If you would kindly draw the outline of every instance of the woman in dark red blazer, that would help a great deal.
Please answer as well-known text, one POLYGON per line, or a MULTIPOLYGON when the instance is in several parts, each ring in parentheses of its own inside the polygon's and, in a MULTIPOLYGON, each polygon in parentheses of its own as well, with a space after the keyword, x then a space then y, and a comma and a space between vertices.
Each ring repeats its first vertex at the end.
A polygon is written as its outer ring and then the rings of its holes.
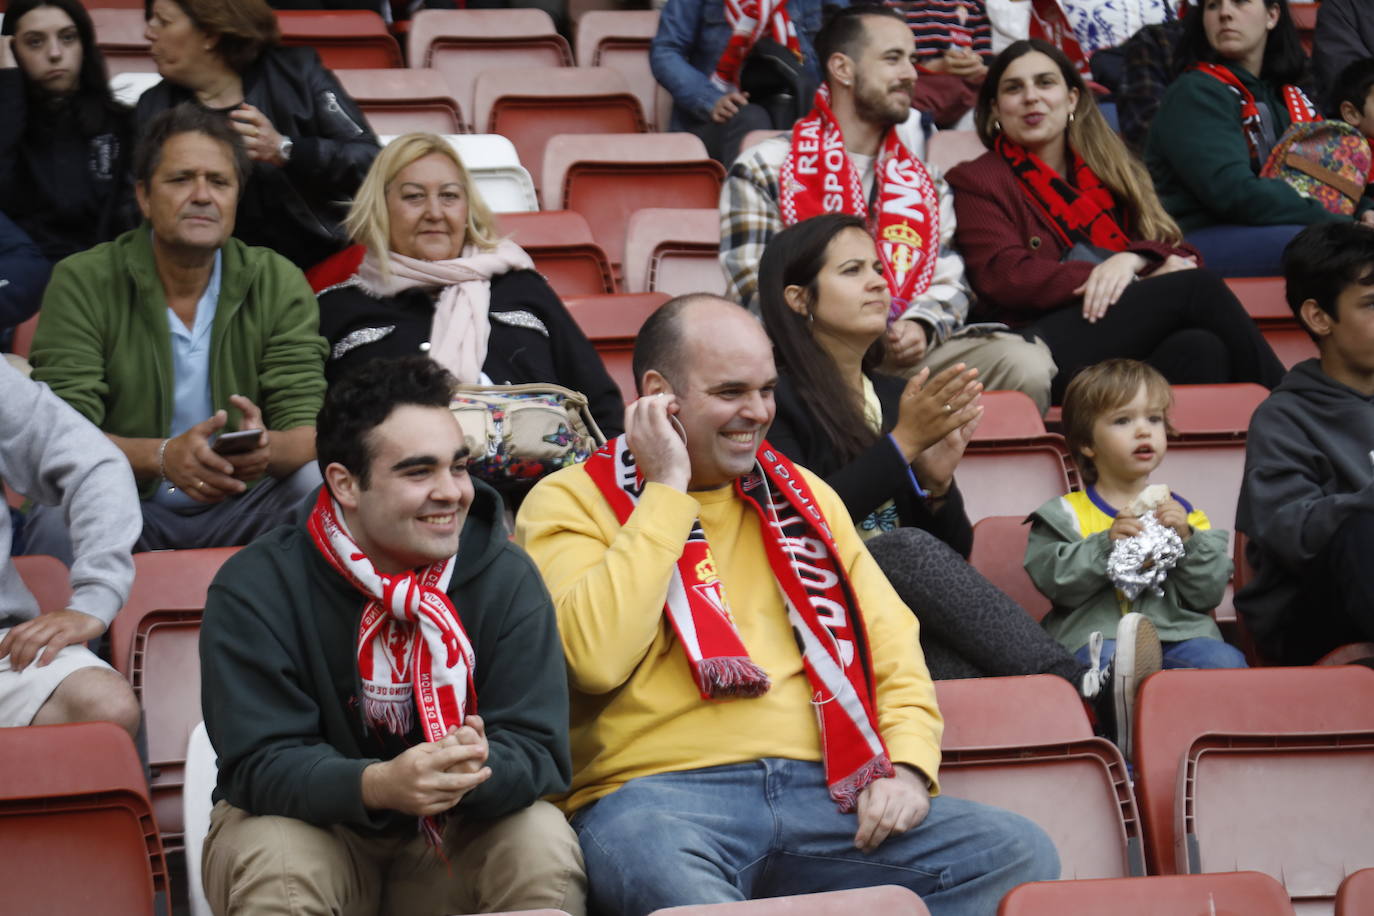
POLYGON ((1132 357, 1152 364, 1172 383, 1258 382, 1272 389, 1285 371, 1223 280, 1199 267, 1199 256, 1161 206, 1148 175, 1101 116, 1084 81, 1060 51, 1040 39, 1014 42, 996 58, 982 87, 975 115, 977 130, 989 152, 948 172, 947 179, 955 192, 956 239, 979 302, 976 308, 981 319, 1002 321, 1045 339, 1059 367, 1052 394, 1056 404, 1072 376, 1081 368, 1111 357, 1132 357))

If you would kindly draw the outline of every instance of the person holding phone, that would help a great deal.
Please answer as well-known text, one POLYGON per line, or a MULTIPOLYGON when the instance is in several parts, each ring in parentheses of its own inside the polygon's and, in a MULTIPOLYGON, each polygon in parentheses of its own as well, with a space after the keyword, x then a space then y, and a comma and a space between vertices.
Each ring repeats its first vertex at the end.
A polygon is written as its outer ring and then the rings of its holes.
MULTIPOLYGON (((325 342, 318 334, 318 311, 305 277, 280 255, 230 238, 249 161, 232 128, 222 119, 196 106, 182 105, 154 119, 135 153, 136 192, 146 223, 109 242, 59 262, 45 295, 43 316, 30 352, 35 376, 95 424, 123 451, 140 486, 144 525, 136 550, 240 545, 280 523, 322 480, 314 462, 314 420, 323 399, 325 342)), ((62 513, 40 508, 27 520, 28 550, 68 559, 72 549, 62 513)))

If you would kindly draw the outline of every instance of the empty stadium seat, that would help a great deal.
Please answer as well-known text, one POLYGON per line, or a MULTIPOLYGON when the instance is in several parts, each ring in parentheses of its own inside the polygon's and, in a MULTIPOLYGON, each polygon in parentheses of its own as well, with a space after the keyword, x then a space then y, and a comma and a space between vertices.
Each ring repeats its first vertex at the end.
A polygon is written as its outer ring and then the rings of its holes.
POLYGON ((1187 437, 1203 436, 1244 438, 1254 411, 1270 392, 1261 385, 1249 383, 1203 385, 1173 385, 1172 390, 1174 403, 1170 411, 1172 425, 1180 436, 1187 437))
MULTIPOLYGON (((493 212, 525 212, 539 209, 533 181, 530 174, 521 163, 513 145, 508 138, 492 134, 449 134, 444 137, 458 153, 483 200, 493 212)), ((383 147, 396 137, 391 135, 381 135, 379 139, 383 147)))
POLYGON ((380 135, 395 135, 421 131, 444 135, 461 133, 465 124, 462 110, 442 75, 437 70, 398 68, 394 69, 335 69, 336 76, 347 93, 358 103, 374 132, 380 135))
POLYGON ((660 134, 560 135, 549 140, 542 168, 542 196, 547 209, 575 209, 586 216, 598 241, 618 271, 624 260, 626 226, 631 215, 642 208, 716 208, 725 172, 719 163, 709 159, 699 138, 687 133, 660 134))
POLYGON ((413 68, 432 67, 443 73, 465 114, 475 111, 475 84, 479 72, 495 67, 534 66, 572 66, 572 54, 566 40, 557 33, 550 15, 539 8, 419 10, 412 19, 407 39, 408 65, 413 68))
POLYGON ((68 567, 55 557, 42 555, 12 557, 11 560, 24 583, 39 605, 40 614, 65 609, 71 596, 70 577, 68 567))
POLYGON ((942 175, 961 163, 981 157, 987 150, 975 130, 947 130, 937 132, 931 137, 926 150, 926 162, 942 175))
POLYGON ((890 885, 726 903, 681 906, 657 910, 649 916, 855 916, 859 914, 882 914, 886 916, 928 916, 929 911, 918 895, 906 888, 890 885))
POLYGON ((1252 870, 1204 875, 1132 877, 1128 878, 1025 883, 1015 888, 1004 897, 998 910, 998 916, 1064 916, 1068 914, 1108 914, 1122 916, 1292 916, 1293 908, 1282 885, 1267 875, 1252 870))
POLYGON ((104 916, 148 916, 167 889, 167 866, 144 783, 143 769, 131 738, 122 728, 105 722, 7 728, 0 745, 0 876, 6 913, 97 914, 104 916))
POLYGON ((136 106, 143 93, 161 81, 162 77, 155 71, 150 72, 126 71, 111 75, 109 82, 111 90, 116 100, 131 107, 136 106))
POLYGON ((1374 791, 1374 732, 1300 735, 1204 734, 1191 742, 1179 776, 1180 793, 1176 801, 1178 870, 1196 873, 1250 869, 1265 872, 1281 882, 1296 906, 1329 912, 1341 882, 1351 871, 1374 866, 1374 791))
POLYGON ((508 235, 531 256, 536 268, 547 280, 560 297, 614 293, 615 287, 609 259, 595 242, 585 218, 574 210, 557 210, 502 214, 498 220, 501 232, 508 235))
POLYGON ((1207 515, 1212 527, 1234 532, 1235 512, 1244 471, 1245 439, 1226 436, 1171 437, 1161 464, 1151 477, 1154 482, 1165 484, 1207 515))
POLYGON ((111 77, 124 72, 156 72, 157 68, 150 52, 150 43, 145 36, 145 21, 143 8, 141 4, 136 8, 125 8, 95 7, 89 9, 95 32, 97 45, 101 51, 105 61, 107 73, 111 77))
POLYGON ((654 79, 649 62, 649 49, 657 28, 659 14, 657 10, 591 10, 578 19, 576 34, 576 59, 579 66, 607 68, 621 73, 630 89, 638 97, 644 114, 649 123, 661 129, 666 125, 672 101, 654 79))
POLYGON ((988 516, 979 520, 973 527, 973 545, 969 561, 986 579, 1005 593, 1037 621, 1042 621, 1052 608, 1050 600, 1038 590, 1024 567, 1024 559, 1030 528, 1024 516, 988 516))
POLYGON ((1340 886, 1335 903, 1335 916, 1364 916, 1374 912, 1374 868, 1359 870, 1347 876, 1340 886))
POLYGON ((724 296, 727 292, 726 278, 719 261, 720 215, 717 207, 691 209, 671 208, 645 208, 632 213, 626 232, 624 273, 627 292, 657 291, 677 295, 694 292, 704 292, 724 296))
POLYGON ((184 550, 163 550, 134 553, 135 578, 127 601, 110 626, 111 664, 126 677, 131 676, 136 636, 140 621, 146 613, 163 609, 203 609, 210 582, 224 562, 240 548, 234 547, 184 550))
POLYGON ((1319 7, 1319 2, 1294 2, 1289 5, 1291 17, 1304 51, 1310 55, 1313 50, 1314 37, 1319 7))
POLYGON ((1047 431, 1038 408, 1033 400, 1023 392, 1014 390, 991 390, 982 392, 979 402, 985 410, 973 435, 974 440, 991 440, 1022 439, 1043 436, 1047 431))
POLYGON ((317 50, 324 65, 329 69, 350 68, 358 69, 401 67, 402 63, 400 48, 379 13, 362 9, 338 10, 304 9, 276 11, 284 45, 313 47, 317 50))
POLYGON ((1290 367, 1300 361, 1317 355, 1316 346, 1288 306, 1285 295, 1285 283, 1283 277, 1252 277, 1248 278, 1226 278, 1225 282, 1257 324, 1262 334, 1285 366, 1290 367))
POLYGON ((617 71, 605 68, 577 67, 504 67, 482 71, 475 81, 473 123, 477 129, 509 138, 515 146, 522 162, 541 164, 549 138, 562 133, 601 133, 616 134, 644 132, 647 128, 639 100, 631 93, 625 80, 617 71))
POLYGON ((565 300, 565 304, 579 326, 596 348, 608 372, 620 388, 624 400, 628 403, 638 397, 632 367, 632 357, 634 342, 640 328, 648 317, 670 297, 663 293, 641 293, 570 297, 565 300))
POLYGON ((955 479, 963 496, 966 513, 972 523, 993 515, 1018 515, 1023 518, 1048 500, 1076 488, 1077 475, 1063 438, 1054 433, 1017 440, 970 441, 956 471, 955 479))
MULTIPOLYGON (((1334 667, 1192 670, 1180 669, 1162 671, 1145 680, 1140 689, 1134 735, 1136 788, 1147 836, 1147 856, 1152 874, 1174 874, 1183 866, 1176 857, 1175 801, 1179 789, 1180 767, 1195 739, 1206 733, 1312 734, 1374 730, 1374 670, 1358 666, 1334 667)), ((1287 791, 1285 785, 1271 791, 1287 791)))
POLYGON ((939 680, 934 682, 939 707, 946 723, 941 744, 945 750, 1003 748, 1052 742, 1066 743, 1093 738, 1093 731, 1079 693, 1065 679, 1052 675, 939 680))

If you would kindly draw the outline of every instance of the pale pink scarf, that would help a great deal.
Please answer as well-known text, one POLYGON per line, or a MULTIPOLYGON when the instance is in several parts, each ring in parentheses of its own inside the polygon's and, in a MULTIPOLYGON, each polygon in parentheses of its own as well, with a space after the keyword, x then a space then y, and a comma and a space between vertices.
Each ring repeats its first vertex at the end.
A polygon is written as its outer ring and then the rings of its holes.
POLYGON ((440 261, 426 261, 388 252, 390 275, 384 274, 379 259, 369 250, 358 270, 358 276, 364 288, 373 295, 390 297, 415 287, 442 287, 436 306, 430 337, 429 355, 450 371, 464 384, 478 383, 487 352, 490 329, 488 317, 491 278, 513 270, 534 268, 533 262, 521 248, 509 240, 502 240, 491 250, 482 250, 471 244, 464 245, 459 258, 440 261))

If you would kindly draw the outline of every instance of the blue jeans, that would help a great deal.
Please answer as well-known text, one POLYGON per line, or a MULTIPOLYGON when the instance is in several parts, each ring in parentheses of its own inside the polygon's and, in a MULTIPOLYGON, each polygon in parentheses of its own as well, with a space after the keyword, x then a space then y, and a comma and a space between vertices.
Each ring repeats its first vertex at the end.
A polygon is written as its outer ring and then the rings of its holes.
POLYGON ((894 884, 913 889, 936 916, 993 914, 1003 894, 1020 883, 1059 877, 1056 847, 1038 826, 1017 814, 955 798, 936 796, 925 822, 903 834, 891 836, 870 854, 853 847, 857 815, 839 813, 826 788, 822 764, 767 757, 754 762, 659 774, 631 780, 612 794, 577 812, 571 821, 583 849, 593 910, 611 916, 642 916, 660 908, 894 884))
MULTIPOLYGON (((1201 637, 1174 642, 1162 642, 1163 654, 1163 665, 1164 669, 1187 668, 1248 668, 1244 653, 1222 640, 1201 637)), ((1104 638, 1101 659, 1103 664, 1114 655, 1116 640, 1104 638)), ((1085 645, 1075 653, 1075 657, 1084 665, 1090 664, 1089 648, 1085 645)))
POLYGON ((1282 274, 1281 259, 1283 250, 1295 235, 1306 227, 1302 225, 1281 224, 1256 226, 1236 225, 1214 225, 1193 230, 1186 234, 1185 241, 1199 250, 1207 268, 1224 277, 1273 276, 1282 274))

